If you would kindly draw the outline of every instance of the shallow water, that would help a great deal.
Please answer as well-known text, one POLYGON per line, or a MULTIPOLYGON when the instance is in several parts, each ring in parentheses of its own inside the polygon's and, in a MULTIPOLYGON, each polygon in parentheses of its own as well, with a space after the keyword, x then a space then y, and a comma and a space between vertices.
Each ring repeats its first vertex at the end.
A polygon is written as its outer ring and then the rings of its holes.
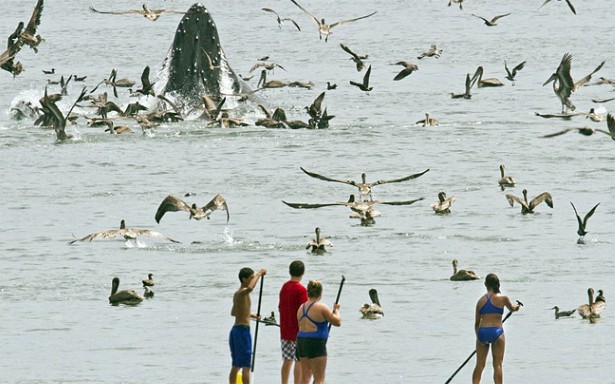
MULTIPOLYGON (((378 11, 374 17, 335 28, 327 43, 318 39, 314 23, 290 2, 205 2, 214 17, 226 55, 236 72, 246 74, 257 58, 267 54, 288 71, 276 69, 271 79, 314 81, 314 90, 290 88, 261 92, 268 106, 282 106, 290 117, 305 119, 303 111, 331 80, 339 88, 327 92, 324 103, 334 117, 328 130, 270 130, 257 127, 223 130, 196 121, 164 124, 152 135, 109 136, 81 122, 69 129, 80 139, 56 145, 53 131, 9 118, 9 106, 20 98, 38 100, 48 79, 74 73, 89 76, 83 84, 91 88, 117 67, 118 77, 139 78, 143 67, 160 68, 181 15, 163 15, 155 24, 136 15, 120 16, 93 14, 85 3, 48 0, 39 31, 46 40, 36 54, 25 48, 18 57, 27 70, 15 79, 3 71, 0 77, 0 160, 4 167, 1 237, 0 332, 3 336, 2 381, 9 383, 65 383, 136 382, 223 383, 231 363, 226 339, 233 320, 228 314, 240 267, 268 268, 262 298, 262 313, 276 311, 277 295, 292 260, 301 258, 307 265, 305 280, 320 278, 325 286, 324 301, 332 305, 342 274, 346 279, 341 299, 343 326, 333 329, 329 345, 327 383, 359 381, 444 382, 473 350, 474 303, 485 290, 481 282, 449 282, 452 258, 483 276, 492 271, 500 275, 503 291, 526 305, 506 322, 507 348, 505 366, 506 382, 582 382, 615 383, 605 357, 613 355, 615 327, 608 308, 596 325, 577 318, 553 320, 552 305, 569 310, 587 301, 586 288, 604 289, 607 298, 613 288, 614 144, 605 134, 586 137, 571 133, 552 139, 540 139, 543 134, 585 125, 607 129, 581 117, 566 121, 540 119, 534 112, 557 113, 561 105, 549 86, 542 86, 567 51, 573 54, 572 76, 579 79, 606 59, 599 76, 615 79, 613 33, 608 1, 576 3, 578 15, 574 17, 563 2, 551 2, 538 11, 539 2, 510 3, 467 0, 462 11, 444 1, 358 3, 342 0, 332 7, 322 0, 305 2, 306 8, 333 21, 378 11), (430 168, 426 175, 411 181, 374 187, 375 198, 387 201, 426 198, 411 206, 379 206, 382 215, 372 227, 361 227, 344 206, 295 211, 280 202, 345 202, 354 187, 308 178, 299 167, 332 177, 357 180, 364 171, 369 181, 401 177, 430 168), (203 205, 218 192, 230 203, 230 224, 219 211, 208 221, 189 221, 186 213, 168 213, 158 225, 153 216, 160 201, 169 194, 181 196, 188 191, 197 194, 185 200, 203 205), (117 226, 122 218, 131 226, 156 230, 182 242, 177 245, 143 237, 144 247, 132 247, 119 240, 66 245, 75 237, 117 226), (120 276, 122 288, 138 289, 150 271, 156 280, 155 298, 135 307, 111 307, 107 302, 112 277, 120 276), (474 89, 472 100, 452 100, 447 93, 463 91, 465 74, 483 64, 486 77, 498 77, 507 84, 499 89, 474 89), (522 215, 507 203, 504 193, 519 195, 525 187, 531 197, 548 190, 554 197, 554 209, 541 204, 534 215, 522 215), (362 78, 338 43, 370 56, 373 90, 368 96, 347 84, 362 78), (376 321, 360 320, 359 308, 377 287, 386 317, 376 321), (304 248, 317 225, 335 244, 325 256, 311 256, 304 248), (570 200, 582 214, 601 202, 589 223, 585 246, 576 244, 577 225, 570 200), (435 216, 430 207, 440 190, 457 197, 450 215, 435 216), (419 64, 419 70, 400 82, 391 81, 401 67, 391 64, 407 58, 419 64), (282 30, 262 7, 271 7, 301 24, 302 33, 285 24, 282 30), (504 79, 503 60, 512 65, 528 60, 513 86, 504 79), (519 184, 502 192, 497 184, 501 162, 519 184), (441 59, 413 59, 434 42, 444 50, 441 59), (490 29, 470 14, 489 15, 512 13, 490 29), (414 124, 427 110, 440 121, 440 127, 423 128, 414 124), (50 77, 40 70, 53 67, 57 74, 50 77)), ((254 383, 278 383, 280 356, 277 328, 260 327, 254 383)), ((19 20, 28 20, 34 2, 7 0, 0 18, 0 35, 8 37, 19 20)), ((571 98, 580 111, 613 109, 613 104, 593 105, 590 99, 614 97, 611 85, 581 87, 571 98)), ((91 3, 99 10, 138 9, 138 3, 125 1, 91 3)), ((150 8, 188 9, 190 1, 151 1, 150 8)), ((73 82, 62 106, 70 105, 83 85, 73 82)), ((473 360, 457 376, 453 382, 469 382, 473 360)), ((492 372, 488 363, 483 380, 488 383, 492 372)), ((120 104, 129 102, 124 91, 120 104)))

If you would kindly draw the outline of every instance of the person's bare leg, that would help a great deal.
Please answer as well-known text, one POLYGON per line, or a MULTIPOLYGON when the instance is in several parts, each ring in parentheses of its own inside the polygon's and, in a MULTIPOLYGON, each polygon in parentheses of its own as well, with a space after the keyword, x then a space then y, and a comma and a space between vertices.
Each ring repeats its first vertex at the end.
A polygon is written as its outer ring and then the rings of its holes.
POLYGON ((484 369, 489 349, 489 345, 483 344, 477 340, 476 343, 476 365, 472 377, 472 384, 479 384, 481 379, 482 373, 484 369))
POLYGON ((229 383, 231 384, 235 384, 237 381, 237 375, 239 371, 240 368, 235 366, 232 366, 232 367, 229 374, 229 383))
POLYGON ((312 372, 314 380, 313 384, 325 384, 325 374, 327 358, 326 356, 322 356, 315 358, 311 359, 311 364, 312 372))
POLYGON ((293 371, 294 379, 294 384, 301 384, 302 377, 302 373, 301 366, 298 361, 294 361, 294 367, 293 371))
POLYGON ((281 368, 281 384, 288 384, 289 380, 290 372, 293 361, 294 360, 284 360, 282 365, 281 368))
POLYGON ((503 363, 505 348, 505 337, 503 333, 493 344, 492 349, 492 354, 494 374, 494 384, 503 384, 503 363))
POLYGON ((242 370, 242 383, 245 384, 250 384, 250 377, 251 369, 248 367, 243 367, 242 370))
POLYGON ((310 382, 312 375, 310 359, 304 357, 300 358, 299 363, 301 367, 301 384, 310 384, 310 382))

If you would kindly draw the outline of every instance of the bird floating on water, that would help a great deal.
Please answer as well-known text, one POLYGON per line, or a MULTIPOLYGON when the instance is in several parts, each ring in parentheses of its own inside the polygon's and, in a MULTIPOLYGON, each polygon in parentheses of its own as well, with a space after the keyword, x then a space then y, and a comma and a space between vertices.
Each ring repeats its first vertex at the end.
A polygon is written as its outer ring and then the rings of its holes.
POLYGON ((121 304, 128 305, 137 305, 143 301, 143 297, 135 292, 134 290, 126 290, 118 291, 120 280, 118 277, 114 277, 112 281, 112 285, 111 294, 108 299, 110 304, 115 305, 121 304))
POLYGON ((480 279, 480 276, 478 275, 473 271, 469 270, 459 270, 457 269, 458 265, 458 261, 459 260, 455 259, 452 261, 453 269, 453 274, 450 278, 451 281, 465 281, 476 280, 480 279))
POLYGON ((440 214, 446 214, 450 213, 450 208, 452 204, 456 199, 455 195, 447 197, 446 193, 442 191, 438 193, 438 201, 434 202, 431 206, 435 213, 440 214))
POLYGON ((503 191, 506 187, 511 187, 515 186, 516 182, 514 178, 511 176, 506 176, 505 173, 505 168, 504 164, 500 164, 499 169, 500 167, 500 172, 501 176, 498 182, 498 183, 503 191))
POLYGON ((311 249, 311 253, 318 254, 322 254, 327 252, 326 247, 334 246, 329 239, 321 236, 321 230, 319 227, 315 227, 315 233, 316 237, 310 240, 307 244, 306 249, 311 249))
POLYGON ((369 294, 372 304, 366 303, 359 309, 362 314, 362 319, 373 319, 371 320, 382 318, 384 314, 383 310, 379 301, 378 294, 376 289, 373 288, 369 290, 369 294))
POLYGON ((560 311, 559 307, 557 305, 550 309, 556 310, 555 311, 555 319, 559 319, 561 317, 569 317, 576 312, 577 309, 576 308, 572 310, 568 311, 560 311))
POLYGON ((151 273, 149 273, 147 279, 142 280, 142 283, 144 287, 147 286, 154 286, 155 284, 154 280, 153 279, 153 274, 151 273))

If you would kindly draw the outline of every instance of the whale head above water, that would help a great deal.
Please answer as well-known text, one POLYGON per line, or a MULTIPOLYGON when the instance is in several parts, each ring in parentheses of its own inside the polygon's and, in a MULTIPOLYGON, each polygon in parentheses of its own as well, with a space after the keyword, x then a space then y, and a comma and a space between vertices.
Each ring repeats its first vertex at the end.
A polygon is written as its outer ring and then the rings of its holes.
POLYGON ((209 11, 201 3, 196 3, 187 11, 177 27, 172 45, 159 73, 160 78, 157 82, 157 93, 173 96, 185 103, 200 103, 202 96, 206 95, 218 100, 225 96, 232 95, 238 95, 250 88, 238 77, 230 66, 222 48, 215 23, 209 11))

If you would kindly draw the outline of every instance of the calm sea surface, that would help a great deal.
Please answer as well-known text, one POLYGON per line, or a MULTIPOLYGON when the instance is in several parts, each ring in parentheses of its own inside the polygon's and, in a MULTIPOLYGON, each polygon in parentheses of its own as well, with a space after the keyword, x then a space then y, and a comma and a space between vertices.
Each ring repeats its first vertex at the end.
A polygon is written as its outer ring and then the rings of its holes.
MULTIPOLYGON (((497 272, 504 292, 526 305, 506 322, 505 378, 508 383, 614 383, 615 313, 609 307, 595 325, 576 317, 555 321, 551 307, 571 309, 586 302, 589 286, 613 296, 615 225, 615 143, 603 134, 586 137, 573 133, 546 140, 539 136, 571 127, 607 127, 579 116, 569 121, 536 117, 535 112, 558 113, 561 105, 550 86, 542 86, 567 51, 573 55, 572 76, 577 80, 607 60, 597 77, 615 78, 615 39, 611 1, 576 1, 577 17, 562 2, 518 1, 466 0, 463 12, 445 1, 303 1, 304 6, 330 22, 378 11, 372 18, 336 27, 328 42, 319 41, 315 23, 289 1, 212 1, 205 3, 217 23, 222 44, 234 71, 246 75, 261 55, 281 65, 269 78, 315 82, 314 89, 287 88, 262 91, 259 96, 272 108, 282 106, 291 119, 308 119, 303 109, 332 81, 339 87, 326 93, 324 105, 334 117, 328 130, 272 130, 253 126, 234 129, 213 128, 200 121, 163 124, 145 137, 136 123, 126 120, 137 133, 113 137, 80 121, 67 129, 79 139, 57 145, 53 131, 33 125, 32 119, 12 120, 9 107, 20 99, 38 101, 48 80, 75 74, 88 77, 84 83, 72 83, 60 106, 67 109, 84 85, 90 89, 117 67, 119 76, 138 80, 146 64, 156 73, 168 51, 181 15, 166 14, 153 23, 137 15, 101 15, 88 10, 90 4, 103 11, 140 9, 141 2, 127 1, 46 1, 39 32, 45 39, 36 55, 27 46, 18 56, 26 71, 14 80, 8 72, 0 72, 0 156, 3 196, 0 230, 0 370, 3 383, 226 383, 230 362, 227 338, 234 319, 229 315, 240 267, 266 268, 261 313, 277 312, 278 293, 292 260, 302 259, 307 267, 304 280, 321 279, 325 286, 323 302, 333 304, 342 275, 347 278, 341 297, 343 327, 333 329, 329 344, 327 383, 372 382, 443 383, 474 349, 474 303, 485 292, 482 282, 450 282, 452 258, 481 275, 497 272), (358 180, 364 171, 369 181, 396 178, 430 169, 424 176, 408 182, 375 186, 375 198, 390 201, 426 198, 411 206, 379 206, 382 215, 372 227, 362 227, 346 207, 336 206, 312 210, 293 210, 280 201, 322 203, 348 200, 355 187, 309 178, 299 167, 335 178, 358 180), (219 192, 229 201, 230 221, 227 226, 224 213, 215 212, 209 221, 188 221, 188 213, 168 213, 158 225, 154 220, 155 209, 167 194, 181 195, 195 193, 185 200, 203 205, 219 192), (122 218, 129 226, 155 230, 181 241, 178 245, 143 237, 141 247, 127 246, 122 239, 66 245, 75 237, 118 226, 122 218), (107 301, 113 276, 121 277, 121 288, 138 290, 148 272, 156 278, 155 298, 135 307, 111 307, 107 301), (371 57, 373 91, 368 95, 347 83, 363 78, 339 46, 339 42, 371 57), (472 100, 450 99, 449 92, 463 92, 465 75, 483 65, 486 77, 498 77, 505 87, 473 89, 472 100), (509 207, 504 193, 519 195, 525 187, 531 198, 546 190, 553 195, 554 209, 540 204, 535 215, 521 215, 519 206, 509 207), (368 289, 377 288, 386 317, 376 321, 360 320, 359 306, 368 301, 368 289), (335 246, 324 256, 311 256, 304 248, 318 225, 335 246), (576 244, 577 223, 570 202, 583 214, 600 202, 589 223, 585 246, 576 244), (441 190, 457 198, 449 215, 435 216, 430 206, 441 190), (417 62, 419 70, 400 82, 393 82, 399 59, 417 62), (300 23, 301 33, 288 24, 279 30, 273 16, 260 8, 270 7, 300 23), (502 192, 497 185, 500 163, 517 179, 517 186, 502 192), (504 77, 504 59, 511 67, 527 59, 514 87, 504 77), (440 58, 415 59, 434 42, 444 51, 440 58), (489 17, 512 12, 491 29, 470 14, 489 17), (429 111, 441 126, 424 128, 415 124, 429 111), (41 70, 53 68, 56 75, 44 75, 41 70)), ((254 383, 279 383, 280 354, 278 328, 259 327, 254 383)), ((19 21, 28 21, 35 1, 2 0, 0 16, 0 36, 9 36, 19 21)), ((580 88, 571 98, 580 112, 595 107, 605 114, 615 103, 595 104, 590 100, 615 97, 612 86, 600 85, 580 88)), ((189 9, 191 1, 149 1, 150 8, 189 9)), ((474 359, 458 375, 453 382, 469 382, 474 359)), ((120 106, 129 103, 126 89, 120 89, 120 106)), ((492 373, 489 358, 483 381, 490 382, 492 373)), ((253 292, 253 311, 258 303, 258 291, 253 292)))

